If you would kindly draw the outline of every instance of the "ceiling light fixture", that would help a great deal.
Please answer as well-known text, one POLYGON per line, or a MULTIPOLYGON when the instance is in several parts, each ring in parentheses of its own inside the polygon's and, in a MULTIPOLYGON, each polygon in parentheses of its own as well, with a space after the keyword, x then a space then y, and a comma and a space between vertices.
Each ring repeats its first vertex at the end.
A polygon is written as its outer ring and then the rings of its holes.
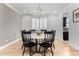
POLYGON ((35 11, 34 15, 38 16, 42 16, 43 15, 43 11, 40 6, 40 5, 39 3, 37 10, 38 11, 35 11))

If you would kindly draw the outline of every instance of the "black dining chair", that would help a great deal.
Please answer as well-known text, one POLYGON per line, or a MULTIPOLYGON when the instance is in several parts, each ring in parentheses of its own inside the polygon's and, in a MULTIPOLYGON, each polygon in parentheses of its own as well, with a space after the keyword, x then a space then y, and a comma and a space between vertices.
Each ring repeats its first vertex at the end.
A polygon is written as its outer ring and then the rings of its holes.
POLYGON ((44 32, 48 30, 41 29, 41 32, 44 32))
MULTIPOLYGON (((47 30, 47 32, 51 32, 55 31, 56 32, 56 30, 47 30)), ((52 43, 53 45, 54 50, 55 48, 55 47, 54 43, 52 43)), ((55 33, 51 33, 54 34, 55 34, 55 33)), ((46 35, 47 35, 47 34, 46 33, 46 35)), ((50 34, 49 33, 49 35, 50 35, 50 34)), ((48 37, 49 37, 49 36, 48 35, 48 37)), ((54 42, 54 39, 53 40, 54 42)))
POLYGON ((44 34, 45 32, 45 37, 43 42, 38 45, 40 45, 39 52, 42 46, 44 49, 43 53, 44 51, 44 53, 41 54, 44 56, 46 55, 46 51, 49 51, 53 54, 51 55, 55 55, 53 53, 52 47, 54 46, 55 33, 57 31, 53 30, 51 31, 45 31, 44 34), (51 51, 47 49, 50 48, 51 50, 51 51), (52 45, 53 43, 53 46, 52 45))
POLYGON ((24 47, 23 44, 25 40, 24 41, 24 37, 23 34, 27 31, 25 30, 21 30, 22 41, 22 45, 21 49, 25 48, 24 47))
POLYGON ((29 31, 37 31, 33 29, 31 30, 29 31))
POLYGON ((37 31, 33 29, 29 31, 31 31, 31 33, 33 33, 37 31))
POLYGON ((23 44, 27 41, 24 39, 24 35, 25 35, 27 31, 25 30, 21 30, 22 42, 23 42, 22 45, 21 49, 25 48, 24 47, 24 45, 23 44))
POLYGON ((23 47, 24 47, 22 55, 23 56, 26 51, 29 51, 30 52, 30 56, 31 56, 35 53, 32 49, 35 45, 36 47, 36 43, 32 41, 31 36, 31 31, 21 31, 22 35, 23 47), (28 48, 28 50, 25 49, 28 48), (33 52, 33 53, 32 54, 32 52, 33 52))

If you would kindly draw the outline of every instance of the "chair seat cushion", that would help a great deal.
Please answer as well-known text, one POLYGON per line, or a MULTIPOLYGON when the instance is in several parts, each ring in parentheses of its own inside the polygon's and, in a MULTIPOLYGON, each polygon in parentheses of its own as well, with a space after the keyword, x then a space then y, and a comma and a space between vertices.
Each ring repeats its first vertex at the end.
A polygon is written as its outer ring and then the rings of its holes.
POLYGON ((48 48, 52 46, 52 44, 45 42, 41 43, 39 45, 45 48, 48 48))
POLYGON ((36 45, 36 43, 32 42, 29 42, 22 44, 26 47, 32 47, 36 45))

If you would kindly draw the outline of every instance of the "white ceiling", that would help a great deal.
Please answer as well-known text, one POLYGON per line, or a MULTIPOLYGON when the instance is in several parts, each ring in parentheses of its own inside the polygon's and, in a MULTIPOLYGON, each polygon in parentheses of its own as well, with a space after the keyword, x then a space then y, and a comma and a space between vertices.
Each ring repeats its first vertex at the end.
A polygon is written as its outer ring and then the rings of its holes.
MULTIPOLYGON (((64 8, 68 6, 68 3, 40 3, 40 7, 44 13, 55 14, 59 14, 64 8)), ((9 4, 23 14, 25 12, 26 13, 30 13, 28 14, 33 13, 38 9, 39 6, 39 3, 9 3, 9 4)))

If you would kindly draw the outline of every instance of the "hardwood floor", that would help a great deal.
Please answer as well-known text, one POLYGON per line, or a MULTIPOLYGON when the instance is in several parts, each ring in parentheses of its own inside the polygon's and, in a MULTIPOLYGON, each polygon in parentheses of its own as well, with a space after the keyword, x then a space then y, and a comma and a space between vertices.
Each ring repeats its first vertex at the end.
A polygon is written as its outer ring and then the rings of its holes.
MULTIPOLYGON (((55 42, 55 51, 53 48, 54 54, 54 56, 79 56, 79 51, 76 50, 68 45, 68 43, 67 43, 62 40, 55 40, 54 44, 55 42)), ((20 39, 19 41, 18 41, 15 43, 1 50, 0 51, 0 56, 22 56, 22 51, 21 47, 22 43, 20 39)), ((32 56, 43 56, 39 53, 36 53, 32 56)), ((52 56, 50 52, 49 52, 45 55, 48 56, 52 56)), ((27 52, 26 51, 25 56, 29 56, 29 53, 27 52)))

